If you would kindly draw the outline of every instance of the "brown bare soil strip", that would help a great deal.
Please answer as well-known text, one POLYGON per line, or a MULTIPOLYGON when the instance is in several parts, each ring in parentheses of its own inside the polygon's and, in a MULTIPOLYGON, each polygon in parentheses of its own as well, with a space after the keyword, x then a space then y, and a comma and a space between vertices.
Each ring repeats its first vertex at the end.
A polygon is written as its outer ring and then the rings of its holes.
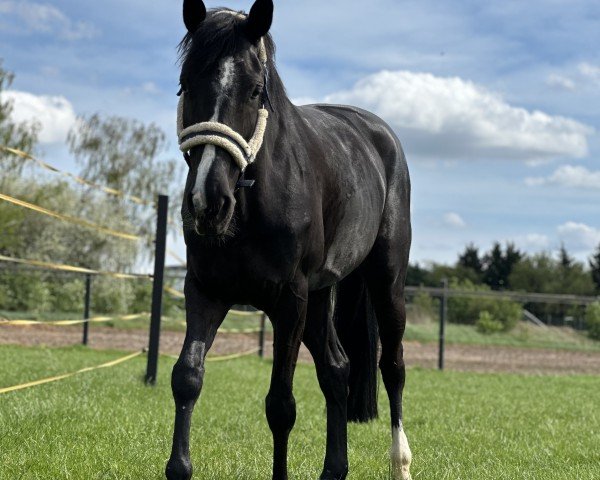
MULTIPOLYGON (((446 369, 453 370, 479 372, 506 372, 536 374, 600 374, 600 352, 588 352, 564 350, 529 349, 509 347, 472 345, 446 345, 446 369)), ((37 326, 18 327, 12 326, 0 326, 0 345, 12 344, 28 346, 66 346, 80 344, 82 335, 81 328, 67 327, 37 326)), ((148 341, 148 332, 144 330, 124 330, 94 326, 90 328, 89 344, 91 348, 102 349, 135 350, 144 348, 148 341)), ((250 350, 258 345, 258 336, 254 334, 219 334, 209 355, 226 355, 250 350)), ((405 359, 408 367, 436 368, 437 364, 437 345, 414 342, 405 342, 405 359)), ((160 351, 165 354, 178 355, 185 335, 181 332, 163 331, 160 340, 160 351)), ((300 356, 301 361, 313 361, 303 346, 300 356)), ((266 355, 271 356, 272 339, 267 336, 266 355)))

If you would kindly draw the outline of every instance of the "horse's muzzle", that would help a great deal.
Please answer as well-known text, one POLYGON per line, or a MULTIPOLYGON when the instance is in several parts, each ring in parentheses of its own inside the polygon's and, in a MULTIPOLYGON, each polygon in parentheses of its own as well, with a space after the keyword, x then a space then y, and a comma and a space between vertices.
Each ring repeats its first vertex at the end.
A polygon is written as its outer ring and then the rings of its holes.
POLYGON ((224 235, 228 230, 234 211, 236 202, 234 196, 222 196, 214 203, 206 207, 202 208, 202 206, 194 204, 195 226, 196 233, 203 236, 215 236, 224 235))

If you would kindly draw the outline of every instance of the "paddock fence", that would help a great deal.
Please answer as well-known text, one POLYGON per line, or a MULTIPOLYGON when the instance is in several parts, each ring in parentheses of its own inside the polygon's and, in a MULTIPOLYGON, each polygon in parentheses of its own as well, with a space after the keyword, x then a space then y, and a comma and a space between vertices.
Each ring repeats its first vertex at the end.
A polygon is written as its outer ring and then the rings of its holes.
MULTIPOLYGON (((50 271, 53 275, 72 275, 83 277, 85 287, 82 295, 83 313, 82 318, 66 318, 62 319, 0 318, 0 327, 24 327, 45 325, 55 327, 70 327, 82 324, 82 344, 88 345, 91 324, 134 321, 148 319, 148 344, 144 350, 102 365, 91 367, 45 379, 26 382, 18 386, 0 388, 1 394, 59 380, 100 368, 108 368, 146 353, 147 363, 145 378, 146 384, 155 384, 158 364, 161 322, 184 323, 162 315, 163 297, 165 293, 180 299, 184 296, 180 291, 165 284, 165 262, 167 253, 181 265, 186 263, 175 252, 167 248, 167 225, 175 226, 176 222, 168 217, 168 197, 160 194, 154 202, 108 187, 91 182, 69 172, 65 172, 23 151, 0 145, 0 151, 19 158, 47 171, 85 187, 105 194, 121 201, 133 202, 137 205, 153 209, 156 222, 155 236, 150 240, 154 245, 154 264, 153 273, 142 273, 98 270, 79 265, 72 265, 32 258, 21 258, 0 253, 0 275, 10 275, 16 272, 50 271), (92 299, 93 279, 97 277, 108 277, 124 281, 130 280, 152 282, 152 294, 148 312, 108 316, 92 316, 92 299)), ((14 208, 24 209, 34 214, 49 217, 56 221, 67 222, 83 229, 91 230, 129 242, 148 241, 148 237, 136 232, 123 231, 36 204, 5 192, 0 192, 0 201, 14 208)), ((246 315, 260 316, 259 327, 243 329, 221 329, 219 333, 258 333, 258 345, 250 351, 211 358, 207 361, 222 361, 257 353, 264 356, 265 316, 262 312, 233 311, 241 316, 246 315)))

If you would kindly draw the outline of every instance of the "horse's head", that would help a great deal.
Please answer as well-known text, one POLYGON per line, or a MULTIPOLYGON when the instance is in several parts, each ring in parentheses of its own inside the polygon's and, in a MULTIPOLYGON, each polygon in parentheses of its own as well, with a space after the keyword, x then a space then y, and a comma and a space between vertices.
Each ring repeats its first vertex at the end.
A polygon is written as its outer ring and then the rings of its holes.
POLYGON ((183 131, 180 142, 190 138, 189 149, 182 145, 189 168, 182 211, 185 225, 201 235, 217 236, 232 235, 230 226, 236 203, 234 193, 248 157, 241 145, 242 156, 236 154, 233 147, 225 148, 218 143, 224 139, 237 147, 239 142, 233 142, 227 131, 228 127, 248 142, 255 134, 260 110, 263 106, 266 68, 265 43, 262 39, 268 33, 272 20, 274 3, 270 0, 256 0, 248 16, 229 10, 212 10, 207 12, 202 0, 184 0, 184 22, 188 32, 182 43, 182 66, 180 80, 182 98, 179 114, 179 126, 183 131), (196 130, 186 138, 186 130, 196 130))

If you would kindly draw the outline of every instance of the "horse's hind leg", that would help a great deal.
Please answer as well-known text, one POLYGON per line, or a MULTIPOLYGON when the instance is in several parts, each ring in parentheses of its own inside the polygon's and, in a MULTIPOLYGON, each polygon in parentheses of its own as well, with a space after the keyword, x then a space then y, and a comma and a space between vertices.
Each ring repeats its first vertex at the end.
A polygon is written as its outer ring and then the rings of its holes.
POLYGON ((188 277, 185 284, 187 329, 184 343, 180 356, 173 369, 172 376, 172 387, 176 410, 172 452, 166 468, 166 476, 168 480, 189 480, 192 475, 192 465, 190 460, 189 441, 192 413, 202 387, 204 372, 204 364, 206 355, 212 344, 218 329, 230 306, 209 299, 196 289, 193 281, 188 277))
POLYGON ((316 368, 318 380, 326 401, 327 415, 327 438, 326 453, 323 472, 319 480, 345 480, 348 470, 347 445, 347 404, 349 367, 348 360, 335 331, 333 318, 335 305, 335 286, 315 292, 310 292, 306 324, 303 341, 313 356, 316 368))
POLYGON ((367 279, 378 322, 382 351, 379 365, 390 405, 392 436, 391 456, 392 476, 393 480, 410 480, 410 465, 412 456, 402 424, 402 397, 405 380, 405 368, 402 342, 406 321, 404 286, 410 239, 409 235, 397 235, 393 244, 385 240, 378 240, 368 259, 367 279))

